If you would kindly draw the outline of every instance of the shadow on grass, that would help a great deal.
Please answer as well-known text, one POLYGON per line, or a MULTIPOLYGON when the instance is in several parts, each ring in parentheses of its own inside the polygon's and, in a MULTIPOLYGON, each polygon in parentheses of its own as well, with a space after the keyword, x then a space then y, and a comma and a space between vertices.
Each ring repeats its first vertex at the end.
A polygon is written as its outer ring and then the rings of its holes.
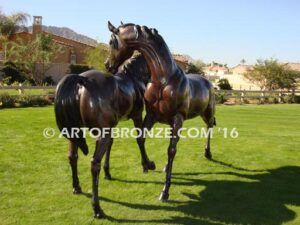
MULTIPOLYGON (((255 174, 247 174, 232 172, 223 172, 217 174, 230 175, 234 175, 240 178, 246 178, 246 181, 215 180, 210 181, 192 178, 193 175, 181 174, 174 175, 173 184, 177 185, 189 186, 194 185, 205 186, 205 189, 196 195, 183 192, 182 194, 186 196, 190 200, 181 202, 172 201, 164 205, 142 204, 131 203, 113 200, 105 198, 100 198, 104 201, 117 204, 138 210, 141 213, 147 210, 160 210, 181 212, 186 216, 182 217, 173 217, 156 220, 143 220, 117 219, 110 217, 107 219, 115 222, 138 223, 145 223, 149 222, 158 224, 162 224, 166 223, 171 224, 222 224, 226 223, 235 224, 251 224, 256 225, 260 224, 273 225, 278 225, 288 221, 292 221, 296 216, 295 212, 288 208, 286 205, 293 205, 300 206, 300 167, 292 166, 287 166, 265 171, 265 173, 255 174)), ((144 183, 139 181, 129 181, 133 183, 144 183)), ((172 191, 170 197, 172 200, 172 191)))

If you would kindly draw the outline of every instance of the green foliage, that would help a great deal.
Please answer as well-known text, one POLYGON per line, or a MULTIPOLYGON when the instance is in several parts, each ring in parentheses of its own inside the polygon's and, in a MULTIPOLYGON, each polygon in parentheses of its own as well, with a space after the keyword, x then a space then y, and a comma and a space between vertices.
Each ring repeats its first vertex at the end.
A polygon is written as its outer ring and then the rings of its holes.
POLYGON ((227 64, 223 64, 213 61, 212 62, 210 65, 213 66, 217 66, 227 68, 228 67, 227 64))
POLYGON ((10 95, 6 93, 2 93, 4 94, 0 94, 0 108, 11 108, 15 106, 15 105, 16 98, 15 97, 10 95))
POLYGON ((46 96, 39 96, 23 95, 13 96, 6 93, 2 93, 1 95, 0 93, 0 108, 6 108, 23 107, 42 106, 51 105, 53 101, 54 100, 50 99, 46 96))
POLYGON ((26 79, 26 78, 22 71, 19 70, 16 65, 12 62, 5 62, 3 67, 0 70, 0 71, 4 73, 4 79, 6 79, 6 84, 10 85, 15 82, 23 83, 26 79))
POLYGON ((106 59, 107 59, 109 52, 108 46, 106 44, 100 43, 99 43, 95 49, 90 49, 86 51, 85 62, 90 68, 93 68, 102 71, 106 71, 105 65, 104 64, 106 59))
POLYGON ((187 73, 196 74, 204 74, 203 70, 204 64, 202 61, 198 60, 196 61, 188 64, 187 73))
POLYGON ((43 34, 38 36, 35 40, 28 42, 21 40, 11 43, 12 46, 9 51, 8 59, 14 62, 21 70, 25 71, 27 78, 33 80, 36 85, 42 85, 45 78, 45 75, 44 75, 50 66, 51 60, 57 53, 63 51, 62 47, 55 43, 52 38, 52 34, 43 34))
POLYGON ((228 80, 229 79, 227 79, 223 78, 225 79, 220 79, 218 82, 218 87, 222 90, 232 90, 232 88, 228 80))
POLYGON ((20 105, 18 106, 24 107, 41 106, 51 105, 53 103, 46 98, 47 97, 37 96, 23 95, 18 98, 17 103, 20 105))
POLYGON ((91 69, 89 66, 80 64, 72 64, 68 67, 70 68, 70 73, 73 74, 78 74, 82 73, 91 69))
POLYGON ((29 14, 22 12, 20 12, 14 13, 10 15, 5 15, 0 9, 0 36, 4 36, 8 37, 14 33, 19 29, 21 28, 25 28, 26 23, 27 25, 28 18, 30 18, 29 14))
POLYGON ((243 75, 252 82, 257 85, 262 89, 270 90, 283 89, 292 89, 296 88, 297 81, 300 77, 300 72, 292 70, 287 64, 280 64, 277 60, 270 58, 272 59, 261 60, 257 60, 257 64, 250 70, 243 75))
POLYGON ((223 104, 227 101, 225 97, 225 95, 226 94, 222 93, 218 92, 220 93, 215 93, 215 98, 216 104, 223 104))
POLYGON ((56 84, 55 83, 53 80, 51 76, 46 76, 44 80, 43 79, 43 84, 46 85, 52 86, 56 84))

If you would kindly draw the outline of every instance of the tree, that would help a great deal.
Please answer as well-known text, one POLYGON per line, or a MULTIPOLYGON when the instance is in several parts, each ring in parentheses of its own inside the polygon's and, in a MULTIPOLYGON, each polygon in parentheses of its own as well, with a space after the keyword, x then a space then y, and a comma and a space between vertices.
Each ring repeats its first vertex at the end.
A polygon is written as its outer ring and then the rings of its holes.
POLYGON ((0 9, 0 49, 4 49, 4 59, 6 62, 7 52, 7 46, 9 41, 8 40, 10 36, 18 30, 22 28, 27 30, 26 26, 28 19, 30 16, 26 13, 22 12, 14 13, 10 15, 5 15, 0 9))
POLYGON ((107 59, 109 52, 108 46, 102 43, 99 43, 96 47, 95 49, 91 49, 87 50, 85 58, 85 62, 89 67, 100 70, 101 71, 106 71, 105 65, 104 64, 106 59, 107 59))
POLYGON ((261 60, 257 60, 257 62, 252 69, 248 70, 244 75, 248 80, 257 85, 262 89, 272 90, 281 89, 292 89, 296 87, 297 81, 300 77, 300 72, 292 70, 287 64, 280 64, 277 60, 270 58, 272 59, 261 60))
POLYGON ((51 61, 55 55, 59 52, 63 51, 63 49, 53 41, 51 34, 43 34, 38 36, 35 40, 27 42, 20 40, 16 42, 10 43, 12 45, 9 49, 8 59, 16 64, 21 70, 25 71, 28 80, 33 80, 36 85, 42 85, 45 78, 45 72, 49 69, 51 61))
POLYGON ((232 88, 228 80, 229 79, 224 78, 222 80, 221 78, 218 82, 218 85, 221 90, 232 90, 232 88))
POLYGON ((243 59, 239 62, 243 65, 247 62, 245 61, 247 60, 243 59))
POLYGON ((198 74, 204 74, 203 69, 203 68, 205 65, 201 60, 197 60, 192 63, 190 63, 188 64, 187 73, 198 74))
POLYGON ((26 26, 29 16, 30 18, 29 14, 22 12, 14 13, 10 15, 6 15, 0 11, 0 35, 2 36, 9 37, 14 33, 21 28, 26 29, 26 26))

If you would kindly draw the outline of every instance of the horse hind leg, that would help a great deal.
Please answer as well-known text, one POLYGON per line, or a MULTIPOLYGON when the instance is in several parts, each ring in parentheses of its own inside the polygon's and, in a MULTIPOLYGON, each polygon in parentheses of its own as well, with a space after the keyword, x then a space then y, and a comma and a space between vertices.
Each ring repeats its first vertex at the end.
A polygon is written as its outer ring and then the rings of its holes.
POLYGON ((69 143, 69 157, 68 155, 70 165, 71 167, 72 173, 72 177, 73 193, 76 194, 80 194, 82 191, 79 182, 77 169, 78 153, 78 145, 71 141, 69 143))
POLYGON ((106 136, 96 141, 96 147, 95 152, 93 158, 91 162, 92 184, 93 188, 92 189, 93 194, 92 195, 92 205, 94 212, 94 218, 100 218, 98 219, 106 217, 103 211, 100 206, 99 201, 98 191, 99 181, 99 177, 102 159, 106 152, 111 142, 111 133, 109 132, 106 136))
POLYGON ((215 124, 216 124, 215 117, 213 116, 206 122, 207 126, 207 140, 205 150, 205 157, 210 160, 212 159, 212 154, 210 148, 210 141, 212 134, 212 129, 215 124))
POLYGON ((110 143, 109 143, 105 158, 105 162, 103 167, 105 175, 105 179, 110 180, 112 179, 110 172, 110 155, 111 149, 113 142, 113 138, 111 138, 110 141, 110 143))

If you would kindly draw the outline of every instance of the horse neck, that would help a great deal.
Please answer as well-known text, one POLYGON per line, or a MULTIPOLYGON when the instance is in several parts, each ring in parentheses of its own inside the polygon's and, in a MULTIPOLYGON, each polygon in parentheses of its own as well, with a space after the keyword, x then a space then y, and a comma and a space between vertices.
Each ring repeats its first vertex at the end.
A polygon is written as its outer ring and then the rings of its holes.
POLYGON ((169 50, 165 42, 161 39, 161 43, 158 43, 154 41, 152 41, 141 39, 142 40, 135 41, 133 45, 133 48, 138 51, 142 53, 145 58, 145 59, 150 70, 151 80, 152 83, 155 83, 161 85, 165 85, 169 78, 171 76, 174 74, 177 68, 177 64, 175 63, 169 50))
POLYGON ((150 78, 150 74, 147 63, 143 55, 141 54, 134 56, 127 61, 123 66, 122 68, 122 72, 126 74, 134 80, 144 83, 145 85, 149 82, 150 78))

